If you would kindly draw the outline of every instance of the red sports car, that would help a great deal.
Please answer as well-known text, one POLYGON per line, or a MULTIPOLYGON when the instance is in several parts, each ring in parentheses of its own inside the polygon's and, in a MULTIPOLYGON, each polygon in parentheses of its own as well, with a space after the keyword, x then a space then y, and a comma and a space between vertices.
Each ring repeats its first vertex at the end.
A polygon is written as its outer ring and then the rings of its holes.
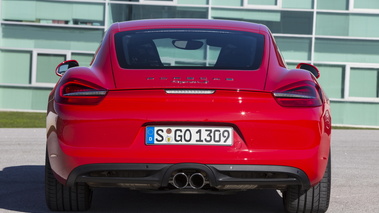
POLYGON ((297 69, 288 70, 268 28, 262 25, 244 22, 217 20, 140 20, 113 24, 107 32, 89 67, 79 67, 77 61, 71 60, 59 64, 55 72, 61 77, 49 97, 47 116, 46 193, 47 206, 52 210, 65 211, 86 210, 90 208, 92 187, 122 187, 139 190, 153 190, 171 193, 218 193, 264 188, 281 189, 285 207, 288 212, 325 212, 329 204, 331 180, 330 152, 331 118, 329 101, 317 81, 319 73, 316 67, 303 63, 298 65, 297 69))

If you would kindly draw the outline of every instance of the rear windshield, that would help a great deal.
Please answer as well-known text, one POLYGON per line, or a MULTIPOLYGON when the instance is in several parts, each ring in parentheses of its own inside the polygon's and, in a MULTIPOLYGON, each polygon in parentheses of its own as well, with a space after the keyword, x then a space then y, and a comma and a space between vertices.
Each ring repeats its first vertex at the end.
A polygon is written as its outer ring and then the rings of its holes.
POLYGON ((144 30, 120 32, 115 35, 115 42, 118 60, 121 67, 128 69, 171 69, 175 68, 186 69, 226 69, 249 70, 255 70, 259 68, 262 60, 264 41, 264 36, 260 34, 238 31, 191 29, 160 29, 158 30, 144 30))

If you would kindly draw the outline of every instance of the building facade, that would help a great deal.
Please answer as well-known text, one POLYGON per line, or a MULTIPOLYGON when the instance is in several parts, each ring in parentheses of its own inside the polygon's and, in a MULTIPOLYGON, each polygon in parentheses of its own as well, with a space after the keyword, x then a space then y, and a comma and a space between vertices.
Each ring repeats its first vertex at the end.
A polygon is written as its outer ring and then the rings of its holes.
POLYGON ((379 0, 373 0, 174 0, 0 0, 0 36, 0 110, 26 110, 45 111, 47 102, 47 97, 58 78, 54 73, 55 66, 64 60, 77 59, 82 67, 89 65, 93 55, 100 42, 105 31, 112 23, 116 22, 141 19, 174 18, 231 19, 265 24, 271 29, 289 67, 294 68, 297 63, 304 62, 315 64, 321 71, 320 82, 332 101, 333 125, 379 127, 379 26, 379 0))

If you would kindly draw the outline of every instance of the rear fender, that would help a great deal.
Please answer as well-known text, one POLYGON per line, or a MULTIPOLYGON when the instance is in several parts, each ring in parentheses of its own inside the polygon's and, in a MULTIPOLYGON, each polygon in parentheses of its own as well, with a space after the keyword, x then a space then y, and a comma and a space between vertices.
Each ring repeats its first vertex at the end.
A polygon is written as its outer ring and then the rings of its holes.
POLYGON ((317 81, 313 75, 308 71, 299 69, 287 70, 284 68, 277 68, 277 70, 272 71, 271 69, 268 73, 268 77, 266 85, 266 90, 269 91, 274 91, 278 89, 293 83, 300 81, 306 81, 306 80, 314 82, 318 85, 319 85, 317 81))
POLYGON ((113 89, 114 87, 112 76, 106 75, 106 73, 101 71, 98 70, 100 69, 92 68, 82 67, 78 67, 76 68, 72 68, 65 73, 65 74, 60 81, 59 80, 58 86, 62 85, 65 83, 75 80, 90 82, 106 89, 113 89))

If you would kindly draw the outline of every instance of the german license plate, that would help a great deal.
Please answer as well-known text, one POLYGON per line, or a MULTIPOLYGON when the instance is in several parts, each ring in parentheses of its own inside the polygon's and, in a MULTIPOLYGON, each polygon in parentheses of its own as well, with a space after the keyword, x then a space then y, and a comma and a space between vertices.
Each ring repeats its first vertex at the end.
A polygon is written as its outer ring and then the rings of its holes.
POLYGON ((233 143, 233 128, 229 127, 188 127, 180 126, 182 127, 160 126, 146 126, 146 132, 145 141, 147 145, 185 145, 210 145, 231 146, 233 143))

